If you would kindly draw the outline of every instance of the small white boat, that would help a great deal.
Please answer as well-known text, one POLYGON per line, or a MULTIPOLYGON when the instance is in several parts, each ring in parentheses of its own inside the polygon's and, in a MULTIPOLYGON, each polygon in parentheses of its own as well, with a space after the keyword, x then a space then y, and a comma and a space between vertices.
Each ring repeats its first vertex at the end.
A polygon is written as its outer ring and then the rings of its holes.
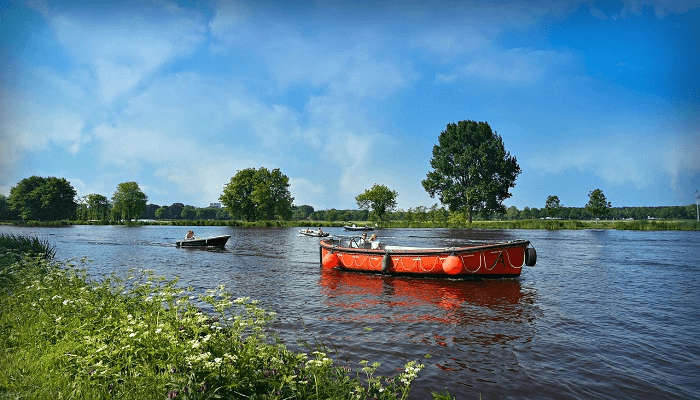
POLYGON ((306 236, 319 237, 326 237, 330 235, 328 234, 330 233, 317 230, 315 230, 303 229, 299 231, 299 233, 306 236))
POLYGON ((374 227, 368 226, 357 226, 354 224, 352 225, 345 225, 344 228, 345 230, 352 231, 369 231, 374 230, 374 227))

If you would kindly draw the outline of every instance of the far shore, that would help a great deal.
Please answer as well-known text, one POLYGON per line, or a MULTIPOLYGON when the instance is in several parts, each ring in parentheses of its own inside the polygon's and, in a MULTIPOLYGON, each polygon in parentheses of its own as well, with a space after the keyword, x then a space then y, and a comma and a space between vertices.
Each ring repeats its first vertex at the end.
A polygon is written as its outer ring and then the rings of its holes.
POLYGON ((371 226, 379 228, 439 228, 462 229, 525 229, 570 230, 601 229, 655 231, 671 230, 692 231, 700 230, 700 224, 695 220, 571 220, 546 219, 528 219, 524 220, 478 220, 471 223, 457 223, 437 221, 387 221, 383 222, 365 221, 328 221, 288 220, 243 221, 239 220, 140 220, 128 222, 115 223, 102 221, 73 221, 69 220, 53 221, 8 221, 0 222, 3 225, 42 227, 55 227, 75 225, 129 225, 138 226, 151 225, 174 226, 218 226, 253 227, 341 227, 345 225, 354 224, 358 226, 371 226))

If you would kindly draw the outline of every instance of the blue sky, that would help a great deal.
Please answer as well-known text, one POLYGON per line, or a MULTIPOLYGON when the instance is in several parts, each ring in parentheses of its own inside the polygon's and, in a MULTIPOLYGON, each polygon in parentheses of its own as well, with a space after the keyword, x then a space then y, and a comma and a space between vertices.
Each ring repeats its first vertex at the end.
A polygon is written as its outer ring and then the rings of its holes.
POLYGON ((317 208, 356 208, 355 196, 376 182, 397 190, 399 208, 434 204, 420 183, 428 171, 432 148, 447 123, 468 119, 488 122, 503 138, 507 149, 516 156, 523 171, 505 205, 543 207, 547 195, 558 194, 564 206, 584 206, 589 191, 600 187, 614 206, 691 204, 700 181, 700 1, 495 1, 273 2, 129 1, 89 3, 0 0, 0 192, 6 195, 20 179, 33 175, 66 177, 81 195, 100 192, 110 198, 119 182, 136 181, 154 204, 179 202, 200 206, 217 201, 224 185, 237 170, 250 167, 280 168, 290 178, 295 204, 309 204, 317 208))

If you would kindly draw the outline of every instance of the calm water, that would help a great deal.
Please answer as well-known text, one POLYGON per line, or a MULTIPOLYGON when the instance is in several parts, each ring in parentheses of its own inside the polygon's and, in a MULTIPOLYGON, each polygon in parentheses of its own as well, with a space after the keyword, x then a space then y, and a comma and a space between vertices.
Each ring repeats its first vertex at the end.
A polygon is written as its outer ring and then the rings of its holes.
MULTIPOLYGON (((257 298, 266 308, 280 313, 274 326, 292 348, 298 339, 323 343, 336 350, 336 362, 354 364, 363 359, 382 362, 381 374, 394 374, 407 360, 418 359, 426 365, 411 394, 414 399, 430 398, 430 392, 448 390, 460 399, 519 398, 556 399, 579 398, 700 398, 700 264, 700 232, 552 231, 479 231, 428 229, 394 229, 378 231, 381 239, 390 244, 451 246, 467 239, 530 239, 538 251, 538 266, 524 269, 520 279, 469 282, 431 279, 399 278, 320 270, 317 239, 299 236, 296 229, 243 229, 223 227, 193 227, 198 236, 232 234, 224 252, 178 249, 172 244, 186 233, 187 227, 147 227, 79 226, 63 228, 19 228, 2 226, 0 232, 35 234, 56 244, 58 258, 89 256, 94 276, 136 268, 153 268, 159 275, 180 276, 182 283, 202 290, 223 283, 238 296, 257 298)), ((341 229, 329 229, 331 233, 344 234, 341 229)))

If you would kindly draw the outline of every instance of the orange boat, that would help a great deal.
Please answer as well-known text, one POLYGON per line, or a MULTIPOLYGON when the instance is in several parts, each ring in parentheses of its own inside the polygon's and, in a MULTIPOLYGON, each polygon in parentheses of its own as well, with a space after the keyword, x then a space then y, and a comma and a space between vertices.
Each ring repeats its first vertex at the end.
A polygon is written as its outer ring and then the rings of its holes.
POLYGON ((323 268, 337 268, 354 271, 399 275, 439 276, 455 278, 466 278, 470 277, 489 278, 514 277, 520 276, 523 265, 534 266, 537 258, 536 252, 528 240, 518 240, 503 242, 473 244, 461 247, 429 248, 384 245, 378 242, 366 242, 359 238, 355 237, 347 239, 325 239, 320 241, 320 261, 323 268))

